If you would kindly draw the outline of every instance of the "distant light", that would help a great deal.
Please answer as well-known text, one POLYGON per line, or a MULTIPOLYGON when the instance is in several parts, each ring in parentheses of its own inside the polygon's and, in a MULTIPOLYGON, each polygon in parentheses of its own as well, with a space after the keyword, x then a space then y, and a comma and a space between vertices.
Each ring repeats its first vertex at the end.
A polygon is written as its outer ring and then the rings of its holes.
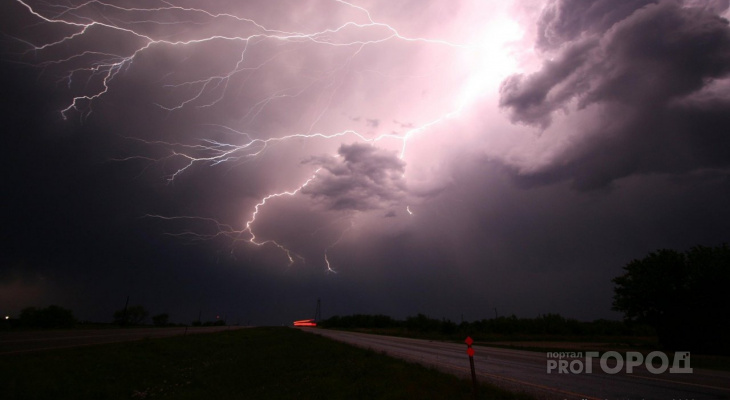
POLYGON ((10 316, 5 316, 5 319, 8 320, 9 320, 10 316))

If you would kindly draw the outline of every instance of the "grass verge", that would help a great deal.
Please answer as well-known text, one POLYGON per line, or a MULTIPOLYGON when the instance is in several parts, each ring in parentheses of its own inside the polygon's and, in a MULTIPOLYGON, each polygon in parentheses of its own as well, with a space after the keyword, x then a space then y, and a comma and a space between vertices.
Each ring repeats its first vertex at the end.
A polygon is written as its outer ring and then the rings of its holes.
MULTIPOLYGON (((469 381, 367 350, 361 349, 289 328, 255 328, 202 335, 196 335, 30 353, 0 356, 0 398, 5 399, 194 399, 210 398, 227 399, 472 399, 471 386, 469 381)), ((525 399, 530 397, 513 394, 492 386, 480 385, 479 398, 525 399)))

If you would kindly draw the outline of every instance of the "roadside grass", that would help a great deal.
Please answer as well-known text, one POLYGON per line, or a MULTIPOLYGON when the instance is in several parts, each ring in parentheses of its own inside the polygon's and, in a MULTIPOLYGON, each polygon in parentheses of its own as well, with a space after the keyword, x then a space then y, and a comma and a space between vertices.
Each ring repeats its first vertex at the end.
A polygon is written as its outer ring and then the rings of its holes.
MULTIPOLYGON (((232 331, 121 343, 0 356, 0 399, 182 399, 472 399, 471 382, 435 370, 289 328, 253 328, 232 331)), ((489 385, 479 385, 479 399, 530 399, 527 395, 511 393, 489 385)))

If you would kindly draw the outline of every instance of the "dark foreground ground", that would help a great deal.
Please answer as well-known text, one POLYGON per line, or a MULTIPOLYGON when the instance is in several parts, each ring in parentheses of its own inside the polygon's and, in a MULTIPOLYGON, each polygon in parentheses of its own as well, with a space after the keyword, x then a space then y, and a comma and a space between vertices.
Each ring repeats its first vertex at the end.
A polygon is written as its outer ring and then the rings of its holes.
MULTIPOLYGON (((0 399, 134 399, 157 398, 186 399, 427 399, 473 399, 471 382, 421 366, 394 359, 373 351, 356 348, 324 338, 288 328, 254 328, 241 330, 91 346, 0 355, 0 399)), ((482 385, 479 389, 479 398, 523 398, 494 387, 482 385)))
POLYGON ((0 356, 4 355, 61 349, 66 348, 123 342, 145 339, 219 332, 230 330, 243 329, 242 327, 232 326, 213 326, 209 327, 169 327, 159 328, 143 327, 123 328, 86 329, 46 330, 14 330, 0 331, 0 356))

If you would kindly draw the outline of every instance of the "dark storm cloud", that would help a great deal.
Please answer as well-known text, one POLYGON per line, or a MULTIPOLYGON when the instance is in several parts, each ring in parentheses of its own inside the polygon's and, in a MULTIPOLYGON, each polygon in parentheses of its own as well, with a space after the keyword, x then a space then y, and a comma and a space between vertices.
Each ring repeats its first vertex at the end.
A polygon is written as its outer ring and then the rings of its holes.
POLYGON ((562 53, 557 60, 545 62, 542 70, 529 76, 521 75, 512 75, 505 80, 500 88, 501 96, 500 105, 512 109, 512 121, 541 126, 545 128, 550 125, 552 112, 565 106, 566 102, 576 95, 582 80, 573 78, 590 57, 590 53, 597 43, 593 40, 588 40, 572 46, 562 53))
POLYGON ((730 121, 730 96, 727 90, 719 90, 730 72, 730 31, 727 21, 716 14, 727 2, 705 7, 688 7, 669 1, 656 4, 637 2, 621 3, 609 12, 603 12, 616 3, 603 1, 585 2, 559 1, 548 7, 540 19, 537 45, 548 59, 536 73, 513 75, 505 80, 500 89, 500 106, 509 110, 512 122, 548 128, 559 110, 580 114, 592 106, 599 109, 595 123, 579 126, 581 133, 559 161, 527 178, 536 182, 548 180, 573 179, 576 186, 583 189, 601 187, 618 178, 637 173, 666 172, 684 172, 704 168, 724 168, 730 166, 730 137, 726 134, 730 121))
POLYGON ((578 39, 582 35, 591 35, 602 34, 618 22, 629 16, 637 10, 649 4, 657 3, 659 0, 630 0, 626 1, 604 0, 587 1, 579 0, 565 0, 563 1, 554 1, 545 7, 542 17, 538 22, 538 36, 536 44, 539 49, 556 49, 568 42, 578 39))
POLYGON ((364 211, 386 207, 393 202, 403 198, 407 190, 402 177, 405 171, 405 163, 398 158, 397 154, 368 144, 342 145, 338 152, 340 157, 326 156, 314 158, 308 161, 322 167, 316 178, 308 185, 302 189, 302 193, 324 203, 327 208, 333 210, 345 210, 364 211))

